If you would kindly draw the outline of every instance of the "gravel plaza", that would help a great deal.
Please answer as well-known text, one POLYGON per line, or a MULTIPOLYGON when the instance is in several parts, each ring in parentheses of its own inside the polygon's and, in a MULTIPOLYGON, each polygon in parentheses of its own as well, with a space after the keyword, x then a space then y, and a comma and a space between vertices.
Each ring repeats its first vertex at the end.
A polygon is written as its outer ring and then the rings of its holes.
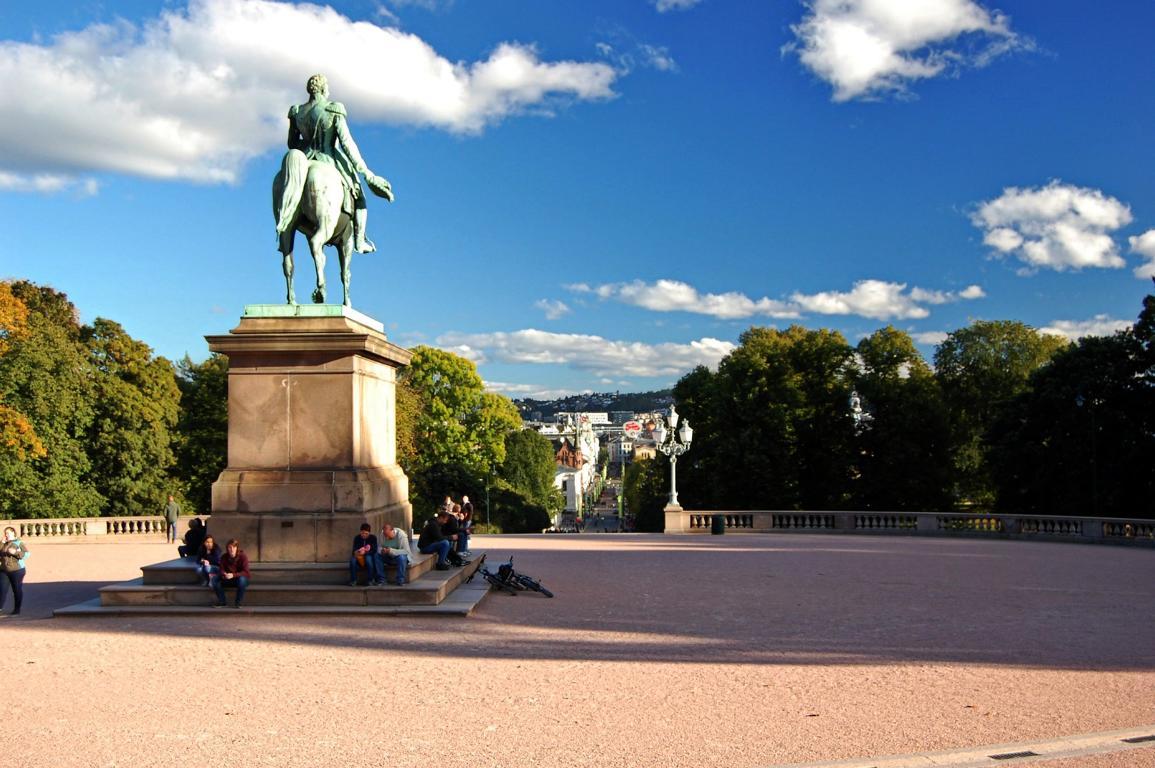
MULTIPOLYGON (((1155 734, 1155 551, 1150 549, 994 540, 826 535, 760 534, 684 537, 643 535, 477 536, 473 546, 494 565, 513 554, 517 568, 540 578, 558 596, 492 594, 468 618, 244 615, 52 618, 53 609, 92 599, 100 586, 138 576, 140 566, 169 559, 173 549, 164 543, 31 544, 24 615, 0 621, 4 679, 20 704, 9 724, 12 766, 342 765, 437 766, 769 766, 863 759, 862 765, 979 765, 910 756, 1134 729, 1155 734), (907 762, 883 763, 884 756, 907 756, 907 762)), ((987 763, 1103 768, 1155 766, 1155 741, 1129 749, 1058 759, 1019 759, 987 763)))

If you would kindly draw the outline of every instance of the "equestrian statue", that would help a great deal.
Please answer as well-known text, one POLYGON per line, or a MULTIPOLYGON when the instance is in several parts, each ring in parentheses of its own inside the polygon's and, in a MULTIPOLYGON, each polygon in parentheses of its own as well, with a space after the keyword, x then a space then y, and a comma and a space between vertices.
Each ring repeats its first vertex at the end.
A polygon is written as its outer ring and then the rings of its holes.
POLYGON ((296 232, 301 232, 308 240, 316 270, 317 284, 312 296, 314 303, 324 303, 326 298, 324 245, 336 246, 339 257, 344 306, 351 306, 349 288, 352 252, 367 253, 377 250, 366 234, 367 208, 359 176, 364 174, 367 187, 379 197, 392 201, 393 195, 390 183, 368 169, 348 129, 344 104, 329 100, 327 78, 319 74, 309 78, 306 87, 310 100, 289 109, 288 150, 273 184, 273 206, 287 290, 287 304, 296 304, 293 282, 293 246, 296 232))

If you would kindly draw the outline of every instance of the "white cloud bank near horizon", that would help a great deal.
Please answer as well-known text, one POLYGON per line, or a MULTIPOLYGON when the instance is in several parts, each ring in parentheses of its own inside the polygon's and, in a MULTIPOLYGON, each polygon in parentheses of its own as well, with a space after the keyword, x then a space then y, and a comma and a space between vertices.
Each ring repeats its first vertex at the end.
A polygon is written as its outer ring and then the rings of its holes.
POLYGON ((305 101, 304 82, 312 73, 323 72, 329 79, 333 98, 346 104, 354 120, 432 127, 458 134, 473 134, 510 116, 526 112, 547 113, 557 99, 594 100, 613 98, 617 70, 603 62, 543 61, 532 45, 498 42, 486 60, 451 62, 416 35, 347 17, 328 6, 260 0, 190 0, 185 8, 167 9, 139 26, 125 22, 98 24, 55 36, 47 43, 0 40, 0 95, 6 106, 0 137, 6 149, 0 165, 0 190, 51 191, 93 183, 89 174, 109 172, 154 178, 216 183, 236 181, 246 161, 284 141, 288 105, 305 101))
POLYGON ((558 364, 593 373, 599 376, 618 377, 626 373, 632 376, 648 377, 681 375, 701 364, 715 369, 720 360, 736 348, 733 343, 707 337, 687 343, 647 343, 606 339, 597 335, 546 332, 535 329, 525 329, 511 332, 475 333, 446 333, 436 339, 437 345, 478 363, 493 361, 504 363, 558 364))
POLYGON ((720 319, 739 319, 760 316, 782 319, 798 319, 806 312, 825 315, 855 315, 878 320, 924 318, 930 314, 925 305, 937 305, 986 297, 981 286, 971 285, 959 292, 932 290, 915 287, 907 290, 907 284, 873 280, 858 280, 849 291, 830 291, 813 294, 793 293, 787 302, 766 297, 754 299, 739 292, 703 293, 685 282, 668 279, 659 279, 651 284, 640 280, 592 286, 582 283, 565 286, 571 293, 592 295, 603 300, 613 299, 621 303, 659 312, 679 311, 710 316, 720 319))
POLYGON ((991 11, 971 0, 806 0, 807 15, 791 29, 796 39, 782 48, 783 53, 796 53, 803 66, 834 87, 833 100, 839 102, 908 92, 910 83, 958 71, 963 66, 980 67, 1010 50, 1031 48, 1032 44, 1011 30, 1008 17, 997 11, 991 11))
POLYGON ((1089 336, 1111 336, 1119 331, 1128 329, 1134 325, 1134 321, 1112 318, 1105 314, 1099 314, 1087 320, 1054 320, 1051 325, 1038 329, 1042 333, 1064 337, 1071 341, 1076 341, 1081 338, 1089 336))
POLYGON ((1012 255, 1025 264, 1026 274, 1041 268, 1063 271, 1090 268, 1122 268, 1125 262, 1111 233, 1131 223, 1132 215, 1129 206, 1097 189, 1079 187, 1054 180, 1044 187, 1036 188, 1007 187, 998 198, 981 203, 971 218, 973 224, 984 232, 983 242, 1002 256, 1012 255))

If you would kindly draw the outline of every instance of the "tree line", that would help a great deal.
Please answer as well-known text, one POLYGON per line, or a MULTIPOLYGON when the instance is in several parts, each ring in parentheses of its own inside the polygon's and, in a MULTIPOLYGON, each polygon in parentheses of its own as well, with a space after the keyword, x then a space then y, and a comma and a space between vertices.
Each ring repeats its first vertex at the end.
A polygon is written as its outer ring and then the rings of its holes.
MULTIPOLYGON (((26 281, 0 282, 0 518, 96 517, 159 514, 170 492, 180 500, 186 513, 207 514, 211 509, 211 487, 227 460, 227 358, 214 354, 201 363, 186 358, 176 363, 154 354, 148 345, 131 337, 117 322, 101 318, 82 325, 76 308, 64 293, 26 281)), ((509 531, 542 530, 561 503, 552 486, 554 469, 552 445, 539 434, 520 430, 521 418, 511 400, 485 391, 473 363, 437 349, 418 346, 397 384, 398 461, 409 476, 415 516, 428 515, 445 495, 471 495, 481 523, 509 531)))
MULTIPOLYGON (((977 321, 946 336, 928 366, 906 332, 887 326, 853 345, 831 330, 749 328, 715 372, 699 366, 673 388, 679 410, 695 427, 693 449, 678 462, 682 506, 693 509, 758 509, 969 510, 1155 518, 1155 296, 1147 295, 1135 325, 1112 336, 1066 341, 1011 321, 977 321), (848 404, 855 391, 870 420, 856 424, 848 404)), ((225 465, 227 445, 227 359, 218 355, 172 363, 107 318, 84 324, 66 294, 26 281, 0 282, 0 518, 82 517, 157 514, 171 492, 193 513, 209 512, 211 485, 225 465)), ((418 346, 397 384, 398 461, 409 476, 415 516, 424 517, 447 495, 472 497, 480 522, 508 531, 540 531, 563 503, 553 486, 554 456, 549 439, 521 428, 518 411, 510 400, 486 391, 473 363, 443 350, 418 346)), ((661 458, 632 465, 626 476, 627 506, 642 529, 659 529, 668 486, 667 462, 661 458)))
MULTIPOLYGON (((678 461, 679 495, 683 508, 707 510, 769 509, 1008 512, 1078 516, 1155 518, 1155 296, 1147 295, 1135 325, 1108 337, 1085 337, 1073 343, 1012 321, 976 321, 947 335, 934 354, 933 368, 922 359, 908 333, 888 326, 852 345, 831 330, 749 328, 715 372, 700 366, 683 377, 673 389, 679 412, 694 426, 693 448, 678 461), (849 402, 855 392, 867 417, 856 423, 849 402)), ((657 461, 636 462, 626 474, 626 500, 643 530, 660 530, 669 481, 668 463, 660 454, 657 461)))

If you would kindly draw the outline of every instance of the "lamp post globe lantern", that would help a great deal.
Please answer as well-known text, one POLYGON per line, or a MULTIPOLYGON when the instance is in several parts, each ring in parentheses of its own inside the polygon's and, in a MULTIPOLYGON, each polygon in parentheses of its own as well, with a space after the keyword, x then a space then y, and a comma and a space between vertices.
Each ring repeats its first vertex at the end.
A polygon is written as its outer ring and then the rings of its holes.
POLYGON ((661 422, 653 432, 657 450, 669 457, 671 479, 669 499, 664 511, 678 511, 682 509, 679 503, 676 485, 676 465, 678 457, 682 455, 689 450, 693 435, 693 431, 687 420, 681 418, 672 404, 665 419, 669 424, 669 430, 661 422), (681 428, 677 429, 680 421, 681 428))

